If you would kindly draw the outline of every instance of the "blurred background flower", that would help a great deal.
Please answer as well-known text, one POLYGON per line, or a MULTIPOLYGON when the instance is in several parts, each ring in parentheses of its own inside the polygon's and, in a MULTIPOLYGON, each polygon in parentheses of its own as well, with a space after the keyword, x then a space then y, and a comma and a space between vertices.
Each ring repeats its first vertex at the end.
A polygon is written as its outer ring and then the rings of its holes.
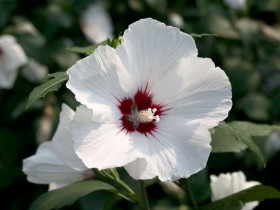
MULTIPOLYGON (((280 113, 280 34, 280 0, 254 0, 241 1, 242 8, 234 9, 221 0, 208 1, 204 0, 107 0, 103 6, 104 10, 111 19, 113 34, 123 33, 129 24, 142 18, 151 17, 168 24, 180 27, 182 31, 189 33, 210 33, 218 36, 205 36, 201 38, 195 38, 200 57, 209 57, 226 72, 232 85, 233 97, 233 107, 229 114, 228 121, 237 120, 244 120, 259 123, 279 125, 280 113)), ((38 84, 43 73, 39 70, 31 76, 39 75, 38 80, 29 81, 26 77, 26 73, 21 73, 24 65, 13 72, 18 72, 14 82, 10 89, 0 87, 0 183, 1 209, 28 209, 33 200, 47 190, 46 186, 37 185, 27 182, 25 174, 21 171, 23 159, 35 154, 38 144, 37 139, 44 141, 51 138, 58 123, 58 114, 62 103, 69 104, 73 109, 78 105, 72 93, 63 86, 58 92, 54 92, 33 104, 29 109, 25 110, 28 95, 38 84), (40 134, 38 128, 47 127, 45 134, 40 134), (39 123, 44 117, 46 123, 39 123)), ((93 41, 87 38, 81 28, 81 18, 87 9, 105 1, 87 0, 0 0, 0 36, 9 35, 15 37, 17 43, 24 51, 28 60, 34 60, 50 73, 64 71, 77 62, 84 55, 65 50, 70 47, 92 45, 93 41)), ((217 174, 241 170, 246 174, 248 180, 255 180, 267 185, 280 189, 280 173, 279 162, 280 154, 277 149, 269 156, 266 168, 261 167, 254 154, 246 150, 240 156, 233 153, 211 154, 207 164, 207 169, 201 173, 192 177, 190 181, 199 205, 209 202, 211 193, 207 174, 217 174)), ((153 209, 177 209, 181 205, 180 200, 166 194, 158 184, 147 187, 153 209)), ((89 197, 77 202, 66 209, 78 209, 87 210, 87 206, 94 198, 89 197)), ((268 200, 260 203, 255 209, 274 209, 274 205, 280 206, 279 200, 268 200)), ((271 153, 271 145, 265 150, 265 144, 271 141, 266 138, 253 138, 262 150, 271 153)), ((132 209, 131 205, 121 202, 116 205, 114 209, 132 209)), ((277 146, 279 139, 274 137, 277 146)), ((4 78, 1 74, 0 81, 4 78)))
POLYGON ((96 3, 96 4, 89 5, 87 9, 82 13, 80 22, 81 26, 81 29, 89 41, 95 43, 99 43, 106 40, 107 39, 112 37, 113 29, 112 21, 110 16, 105 9, 105 5, 104 5, 100 3, 96 3))
POLYGON ((27 63, 28 58, 26 57, 25 53, 22 48, 16 41, 15 37, 14 37, 10 35, 4 35, 0 37, 0 88, 5 88, 9 89, 13 87, 15 81, 18 74, 18 68, 23 65, 27 63))
POLYGON ((233 9, 243 9, 246 5, 246 0, 224 0, 224 2, 225 4, 233 9))
MULTIPOLYGON (((222 173, 217 176, 214 175, 210 175, 210 185, 212 193, 211 199, 214 201, 218 200, 230 195, 257 185, 258 185, 262 184, 256 181, 246 181, 246 177, 242 171, 237 171, 239 172, 227 173, 222 173)), ((259 202, 248 202, 250 203, 246 203, 242 209, 243 210, 251 210, 259 204, 259 202)))

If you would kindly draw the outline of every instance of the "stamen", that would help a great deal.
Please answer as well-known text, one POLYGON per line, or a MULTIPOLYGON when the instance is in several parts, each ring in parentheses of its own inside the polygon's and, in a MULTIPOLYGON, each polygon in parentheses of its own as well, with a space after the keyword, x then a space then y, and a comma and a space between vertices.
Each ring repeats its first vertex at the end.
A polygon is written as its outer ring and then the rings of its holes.
POLYGON ((145 123, 152 122, 152 121, 159 122, 160 120, 159 116, 155 114, 157 110, 155 107, 154 109, 148 108, 147 110, 143 110, 137 113, 136 120, 141 123, 145 123))

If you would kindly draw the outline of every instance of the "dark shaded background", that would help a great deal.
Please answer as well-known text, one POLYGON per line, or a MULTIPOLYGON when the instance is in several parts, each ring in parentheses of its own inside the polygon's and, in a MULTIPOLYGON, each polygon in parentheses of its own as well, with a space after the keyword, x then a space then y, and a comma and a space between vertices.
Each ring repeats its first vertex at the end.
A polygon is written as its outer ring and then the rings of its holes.
MULTIPOLYGON (((171 1, 163 0, 107 0, 107 8, 113 20, 115 34, 121 33, 133 22, 145 17, 151 17, 168 24, 172 24, 169 20, 169 13, 175 12, 181 15, 184 20, 184 25, 180 30, 190 33, 213 33, 219 36, 207 36, 196 39, 200 57, 211 57, 216 65, 224 69, 232 84, 233 98, 233 107, 227 121, 238 120, 244 120, 258 123, 279 124, 280 112, 280 0, 261 1, 247 1, 246 8, 239 10, 230 9, 222 0, 207 1, 203 0, 194 1, 180 0, 171 1)), ((31 83, 19 75, 13 89, 9 90, 0 90, 0 195, 1 201, 0 208, 9 210, 28 209, 33 200, 47 190, 47 186, 31 184, 26 181, 26 177, 21 170, 23 159, 35 153, 38 143, 36 136, 42 120, 50 121, 53 128, 50 133, 46 132, 42 138, 49 139, 54 131, 61 103, 65 102, 74 108, 76 104, 72 94, 63 86, 58 92, 49 94, 45 98, 40 100, 26 111, 25 107, 28 95, 37 84, 31 83)), ((15 35, 29 57, 34 58, 49 68, 49 72, 65 71, 82 56, 66 50, 67 47, 91 45, 80 30, 79 21, 80 16, 86 7, 94 1, 78 0, 0 0, 0 34, 10 34, 15 35), (37 36, 16 30, 16 26, 25 21, 32 23, 39 32, 37 36)), ((193 177, 193 188, 198 201, 201 204, 209 201, 209 174, 242 170, 247 176, 247 180, 257 180, 264 184, 280 189, 280 169, 279 165, 280 153, 271 154, 265 153, 268 159, 267 167, 263 168, 255 155, 247 150, 239 154, 211 154, 207 167, 201 174, 193 177)), ((180 202, 177 198, 164 192, 159 184, 155 184, 147 188, 152 209, 178 209, 180 202)), ((87 197, 64 209, 79 209, 86 210, 91 209, 87 205, 95 200, 91 197, 106 198, 107 194, 102 192, 87 197)), ((267 200, 259 205, 255 210, 268 209, 274 209, 273 205, 280 205, 279 200, 267 200)), ((130 204, 120 200, 113 209, 131 209, 130 204)), ((254 139, 263 150, 267 140, 266 138, 254 139)))

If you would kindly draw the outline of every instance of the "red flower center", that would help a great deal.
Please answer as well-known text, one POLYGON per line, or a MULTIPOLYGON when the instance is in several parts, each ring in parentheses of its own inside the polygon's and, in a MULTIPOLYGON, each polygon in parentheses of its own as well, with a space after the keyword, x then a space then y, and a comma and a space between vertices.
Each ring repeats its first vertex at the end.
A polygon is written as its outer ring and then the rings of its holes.
POLYGON ((152 100, 152 96, 147 89, 143 90, 138 90, 133 98, 123 98, 121 101, 120 99, 118 107, 120 111, 123 115, 120 120, 122 126, 122 130, 126 130, 128 134, 129 133, 137 131, 142 134, 146 136, 149 134, 153 135, 153 132, 156 131, 157 125, 158 120, 159 122, 161 116, 165 110, 163 110, 164 105, 160 104, 155 104, 152 100))

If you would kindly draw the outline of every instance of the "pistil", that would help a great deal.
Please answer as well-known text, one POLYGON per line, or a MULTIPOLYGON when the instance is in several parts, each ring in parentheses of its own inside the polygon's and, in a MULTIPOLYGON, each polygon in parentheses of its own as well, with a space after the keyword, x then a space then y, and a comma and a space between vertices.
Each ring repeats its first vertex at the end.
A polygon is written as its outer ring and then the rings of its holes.
POLYGON ((151 109, 151 108, 146 109, 148 110, 141 110, 141 111, 137 113, 136 118, 137 121, 141 123, 147 123, 155 121, 155 122, 159 122, 160 120, 159 116, 155 114, 157 110, 156 108, 151 109))

